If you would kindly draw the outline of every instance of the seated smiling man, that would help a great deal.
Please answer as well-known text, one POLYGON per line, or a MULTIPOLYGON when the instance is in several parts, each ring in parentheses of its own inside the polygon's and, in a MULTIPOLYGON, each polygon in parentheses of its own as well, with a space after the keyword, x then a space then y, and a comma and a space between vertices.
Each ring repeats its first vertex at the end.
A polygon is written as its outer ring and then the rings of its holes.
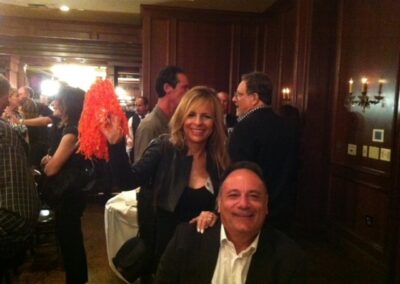
POLYGON ((224 176, 218 198, 218 205, 221 222, 208 229, 202 234, 198 233, 195 225, 183 224, 178 227, 163 256, 158 268, 156 279, 156 283, 239 283, 305 283, 305 257, 301 249, 291 240, 282 233, 267 225, 268 207, 268 194, 260 169, 256 164, 249 162, 238 162, 229 167, 224 176))

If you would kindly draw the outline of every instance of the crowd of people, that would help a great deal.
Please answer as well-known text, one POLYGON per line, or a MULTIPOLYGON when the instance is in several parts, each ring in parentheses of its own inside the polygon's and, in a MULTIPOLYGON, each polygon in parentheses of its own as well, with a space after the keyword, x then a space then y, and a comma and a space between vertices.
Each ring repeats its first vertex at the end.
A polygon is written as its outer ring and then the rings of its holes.
MULTIPOLYGON (((303 283, 305 279, 304 256, 300 248, 285 235, 291 233, 295 212, 299 141, 298 125, 274 112, 272 108, 272 84, 266 73, 256 72, 243 75, 232 100, 236 110, 236 115, 231 114, 229 95, 226 91, 216 92, 213 88, 204 86, 189 87, 189 77, 181 67, 168 66, 161 70, 156 80, 157 103, 151 111, 146 97, 140 97, 135 100, 136 111, 128 119, 129 135, 124 134, 117 117, 109 116, 100 129, 109 144, 110 166, 113 181, 120 189, 129 190, 137 187, 139 235, 146 245, 146 264, 141 276, 141 283, 191 283, 196 278, 201 283, 303 283)), ((86 163, 78 151, 78 126, 85 95, 83 90, 63 86, 53 102, 54 113, 49 113, 44 106, 32 100, 32 89, 24 86, 17 91, 12 89, 5 77, 0 77, 0 111, 3 115, 0 124, 0 150, 7 163, 3 163, 0 197, 0 258, 8 259, 17 253, 9 250, 9 244, 23 248, 33 229, 39 206, 38 194, 33 185, 31 167, 41 168, 45 177, 63 176, 67 172, 78 181, 86 163), (39 130, 47 133, 32 139, 39 130), (20 230, 11 229, 10 221, 20 230), (23 157, 16 162, 14 155, 23 157), (52 125, 50 132, 47 125, 52 125)), ((60 203, 54 208, 56 217, 56 234, 60 244, 66 275, 66 283, 88 283, 88 277, 85 251, 80 220, 85 206, 85 197, 80 184, 72 183, 60 203)))

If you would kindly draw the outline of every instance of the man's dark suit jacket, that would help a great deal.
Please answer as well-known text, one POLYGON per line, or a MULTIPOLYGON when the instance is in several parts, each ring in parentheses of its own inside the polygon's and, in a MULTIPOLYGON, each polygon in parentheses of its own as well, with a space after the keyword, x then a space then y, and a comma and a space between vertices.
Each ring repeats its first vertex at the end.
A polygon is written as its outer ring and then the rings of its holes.
POLYGON ((260 108, 249 114, 235 125, 229 141, 229 154, 232 162, 243 161, 251 161, 256 163, 261 167, 267 186, 269 194, 269 224, 283 231, 288 232, 291 223, 294 221, 294 213, 296 197, 295 182, 297 177, 298 163, 299 136, 294 126, 273 112, 272 108, 260 108))
POLYGON ((235 115, 228 113, 227 115, 226 113, 225 120, 225 124, 227 128, 231 128, 235 126, 237 122, 237 117, 235 115))
MULTIPOLYGON (((219 253, 220 243, 220 230, 221 226, 219 222, 213 227, 206 230, 204 234, 199 234, 196 230, 196 225, 182 224, 178 227, 163 256, 159 265, 155 283, 199 283, 210 284, 212 280, 219 253)), ((301 249, 291 240, 282 233, 269 226, 264 226, 260 236, 258 246, 256 251, 252 258, 247 277, 246 284, 273 283, 305 283, 305 257, 301 249)))

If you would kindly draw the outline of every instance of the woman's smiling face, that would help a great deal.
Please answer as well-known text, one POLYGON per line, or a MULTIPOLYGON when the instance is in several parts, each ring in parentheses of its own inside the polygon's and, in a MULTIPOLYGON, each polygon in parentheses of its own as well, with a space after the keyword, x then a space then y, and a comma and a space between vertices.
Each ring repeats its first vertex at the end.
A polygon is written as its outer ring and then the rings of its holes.
POLYGON ((183 127, 185 139, 186 143, 190 144, 191 143, 206 143, 208 139, 211 135, 213 131, 214 125, 214 110, 212 104, 208 102, 203 103, 195 104, 188 114, 184 122, 183 127))

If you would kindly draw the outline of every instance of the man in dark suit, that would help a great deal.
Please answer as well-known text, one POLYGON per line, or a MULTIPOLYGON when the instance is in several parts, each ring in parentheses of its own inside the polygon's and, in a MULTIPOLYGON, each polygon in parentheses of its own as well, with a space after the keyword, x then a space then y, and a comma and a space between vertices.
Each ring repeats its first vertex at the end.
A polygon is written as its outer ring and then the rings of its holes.
MULTIPOLYGON (((218 205, 221 222, 208 229, 201 235, 195 225, 183 224, 178 227, 163 256, 159 265, 155 283, 249 283, 305 283, 305 258, 301 249, 291 240, 283 234, 266 224, 266 218, 268 214, 268 194, 260 168, 256 164, 249 162, 240 162, 233 165, 226 171, 218 198, 218 205)), ((210 223, 214 220, 210 219, 210 223)))
POLYGON ((290 233, 295 213, 296 194, 295 185, 298 168, 298 154, 299 140, 298 133, 293 125, 286 120, 274 113, 271 107, 272 93, 272 83, 266 74, 258 72, 242 75, 242 80, 238 86, 237 91, 233 99, 237 109, 238 121, 230 137, 229 146, 229 154, 232 161, 251 161, 256 163, 260 166, 269 189, 270 208, 269 223, 284 232, 290 233))

